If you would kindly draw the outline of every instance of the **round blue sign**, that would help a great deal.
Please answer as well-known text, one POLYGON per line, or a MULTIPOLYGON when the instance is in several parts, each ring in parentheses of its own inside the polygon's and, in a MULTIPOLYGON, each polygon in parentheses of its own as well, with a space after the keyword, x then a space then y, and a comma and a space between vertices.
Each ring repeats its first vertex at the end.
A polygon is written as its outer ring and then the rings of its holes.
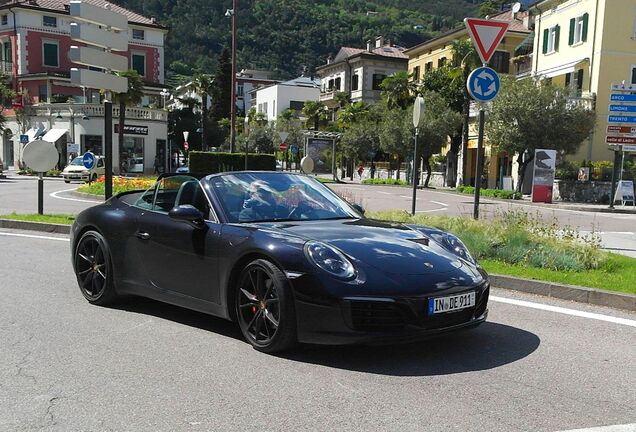
POLYGON ((297 154, 299 149, 297 145, 293 144, 294 145, 291 145, 289 149, 293 156, 297 154))
POLYGON ((468 91, 472 97, 474 99, 481 102, 488 102, 496 97, 500 88, 500 80, 496 71, 488 67, 481 67, 472 71, 467 80, 467 87, 468 91))
POLYGON ((95 163, 95 158, 94 154, 90 152, 86 152, 82 157, 83 164, 86 169, 91 169, 94 167, 95 163))

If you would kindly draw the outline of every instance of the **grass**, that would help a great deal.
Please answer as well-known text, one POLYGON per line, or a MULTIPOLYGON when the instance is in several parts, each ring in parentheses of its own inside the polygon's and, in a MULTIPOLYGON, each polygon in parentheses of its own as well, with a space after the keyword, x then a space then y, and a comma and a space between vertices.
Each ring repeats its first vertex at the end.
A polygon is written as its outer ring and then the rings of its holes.
MULTIPOLYGON (((523 197, 521 193, 507 190, 495 189, 480 189, 480 196, 507 199, 519 200, 523 197)), ((475 188, 471 186, 460 186, 456 188, 456 191, 461 193, 473 195, 475 194, 475 188)))
POLYGON ((73 223, 75 219, 75 215, 67 214, 51 214, 47 215, 31 214, 18 214, 14 212, 13 213, 4 215, 0 215, 0 219, 6 219, 22 221, 35 222, 39 222, 48 223, 69 225, 73 223))
POLYGON ((493 273, 630 293, 636 294, 636 259, 608 253, 601 250, 599 234, 580 234, 576 229, 560 227, 556 220, 543 220, 538 214, 535 216, 516 210, 498 213, 489 221, 457 217, 419 215, 413 216, 403 211, 374 212, 366 215, 371 218, 429 226, 453 233, 462 240, 475 258, 479 260, 486 270, 493 273))
POLYGON ((394 179, 384 179, 376 178, 374 179, 368 179, 362 180, 362 184, 369 185, 390 185, 405 186, 409 186, 409 185, 406 181, 402 180, 394 179))
MULTIPOLYGON (((145 190, 152 186, 157 179, 154 177, 143 177, 135 178, 113 177, 113 194, 116 194, 133 190, 145 190)), ((93 195, 104 196, 105 192, 105 187, 104 178, 100 177, 96 182, 88 183, 81 186, 76 190, 79 192, 93 195)))

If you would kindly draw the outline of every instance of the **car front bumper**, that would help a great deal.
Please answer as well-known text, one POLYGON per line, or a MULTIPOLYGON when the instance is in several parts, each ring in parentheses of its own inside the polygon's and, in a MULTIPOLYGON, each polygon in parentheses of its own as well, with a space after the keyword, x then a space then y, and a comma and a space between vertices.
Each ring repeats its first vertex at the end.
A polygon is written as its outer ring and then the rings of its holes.
POLYGON ((308 343, 338 345, 343 344, 382 344, 401 343, 429 338, 439 334, 474 327, 484 322, 488 314, 487 304, 489 293, 489 284, 487 282, 478 287, 464 290, 477 292, 475 306, 457 311, 432 315, 428 315, 426 306, 429 298, 461 293, 463 291, 441 292, 423 297, 347 297, 329 304, 325 302, 318 303, 296 298, 295 303, 296 308, 298 337, 300 342, 308 343))
POLYGON ((88 181, 91 175, 87 174, 65 174, 62 176, 64 180, 74 181, 72 180, 81 181, 88 181))

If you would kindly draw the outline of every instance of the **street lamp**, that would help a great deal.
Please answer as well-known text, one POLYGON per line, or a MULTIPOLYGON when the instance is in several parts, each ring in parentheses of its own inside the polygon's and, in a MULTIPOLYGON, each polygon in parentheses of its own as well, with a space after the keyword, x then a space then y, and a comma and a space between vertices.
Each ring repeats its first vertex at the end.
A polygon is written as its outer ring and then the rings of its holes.
POLYGON ((248 168, 248 159, 249 139, 248 141, 249 133, 249 116, 246 115, 244 119, 244 123, 245 143, 245 170, 249 169, 248 168))
POLYGON ((232 64, 231 81, 231 107, 230 119, 231 123, 230 132, 230 153, 234 152, 236 137, 236 57, 237 35, 237 24, 238 0, 232 0, 232 9, 227 9, 225 16, 231 18, 232 36, 232 51, 231 60, 232 64))
POLYGON ((163 99, 163 104, 162 106, 165 110, 166 106, 166 99, 169 95, 170 97, 170 93, 167 89, 163 89, 160 93, 163 99))

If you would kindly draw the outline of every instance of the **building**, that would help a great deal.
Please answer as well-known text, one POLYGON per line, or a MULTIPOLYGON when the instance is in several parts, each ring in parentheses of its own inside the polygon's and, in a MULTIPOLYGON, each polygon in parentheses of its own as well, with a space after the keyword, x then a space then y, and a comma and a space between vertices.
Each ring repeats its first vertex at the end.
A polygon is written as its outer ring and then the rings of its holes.
MULTIPOLYGON (((532 18, 527 10, 514 13, 510 11, 503 11, 489 18, 495 20, 509 22, 508 31, 488 64, 499 73, 512 75, 529 74, 530 68, 528 63, 518 63, 517 59, 520 55, 520 50, 526 50, 532 46, 532 18)), ((469 40, 467 28, 463 25, 423 43, 408 49, 404 52, 408 57, 408 68, 413 80, 418 81, 427 73, 440 67, 453 65, 453 57, 452 42, 459 40, 469 40)), ((513 155, 509 155, 504 152, 496 153, 486 140, 484 152, 485 167, 487 167, 488 187, 500 187, 503 183, 503 178, 516 175, 513 155)), ((457 176, 468 184, 474 184, 476 173, 477 141, 477 130, 474 120, 476 116, 476 110, 471 109, 471 124, 466 155, 459 155, 458 165, 464 167, 463 176, 457 176)), ((446 147, 444 154, 450 149, 446 147)))
POLYGON ((301 111, 306 101, 318 101, 320 98, 320 81, 314 78, 302 76, 292 80, 282 82, 258 89, 252 92, 256 94, 256 111, 265 115, 269 121, 276 121, 277 117, 284 111, 288 109, 297 111, 301 111))
POLYGON ((536 3, 530 10, 535 16, 534 56, 532 60, 532 75, 548 78, 554 83, 572 88, 574 101, 596 110, 596 122, 594 132, 571 159, 576 160, 613 160, 613 155, 605 141, 606 132, 608 124, 608 106, 611 83, 636 83, 636 0, 623 0, 619 2, 610 0, 544 0, 536 3))
POLYGON ((371 104, 380 100, 381 91, 380 84, 385 78, 399 71, 407 71, 408 59, 404 48, 394 45, 382 37, 378 37, 373 41, 368 41, 366 49, 360 48, 342 47, 333 59, 329 58, 326 65, 318 67, 316 71, 321 80, 320 101, 325 102, 331 109, 339 105, 335 95, 340 92, 346 93, 352 102, 363 102, 371 104))
MULTIPOLYGON (((104 112, 99 89, 78 87, 70 82, 70 68, 83 66, 72 63, 69 58, 70 45, 82 45, 71 40, 70 29, 69 0, 30 0, 26 1, 4 1, 0 7, 0 64, 11 86, 20 96, 17 102, 24 106, 23 115, 7 109, 7 127, 0 143, 0 152, 6 165, 17 167, 21 155, 20 135, 27 135, 29 140, 42 138, 55 144, 60 154, 59 168, 63 166, 70 156, 66 144, 80 144, 79 153, 90 150, 103 155, 104 127, 104 112)), ((112 10, 127 15, 129 25, 128 52, 117 53, 128 57, 130 68, 136 70, 144 79, 144 96, 140 107, 126 109, 125 140, 121 154, 113 151, 113 165, 116 171, 134 165, 135 172, 153 172, 157 155, 163 161, 166 153, 167 117, 165 110, 153 108, 160 106, 161 93, 164 89, 164 39, 167 33, 167 28, 146 17, 112 4, 112 10)), ((91 3, 104 6, 109 3, 104 0, 91 0, 91 3)), ((116 119, 113 126, 114 141, 118 142, 116 119)), ((114 120, 118 115, 118 107, 114 108, 114 120)))

